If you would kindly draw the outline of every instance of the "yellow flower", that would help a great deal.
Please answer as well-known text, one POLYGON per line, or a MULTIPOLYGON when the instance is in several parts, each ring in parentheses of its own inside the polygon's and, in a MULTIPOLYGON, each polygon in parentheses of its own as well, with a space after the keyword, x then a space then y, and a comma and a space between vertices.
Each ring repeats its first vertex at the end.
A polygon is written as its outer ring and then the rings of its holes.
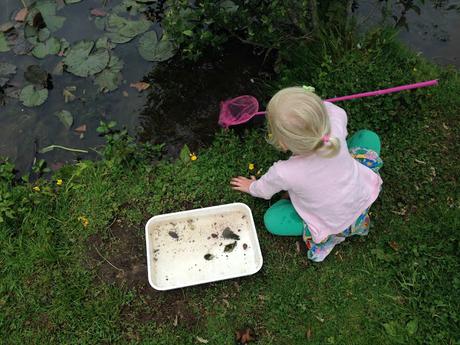
POLYGON ((40 187, 38 186, 34 186, 33 189, 34 191, 39 192, 40 192, 40 187))
POLYGON ((56 184, 57 186, 61 186, 63 184, 63 180, 61 179, 57 179, 56 184))
POLYGON ((87 227, 89 225, 89 221, 86 217, 82 216, 81 216, 77 218, 79 219, 77 220, 81 221, 82 225, 85 227, 87 227))
POLYGON ((195 153, 191 153, 190 156, 190 160, 192 161, 196 161, 197 159, 197 155, 195 153))
POLYGON ((248 165, 248 169, 252 171, 253 170, 255 169, 255 165, 253 163, 249 163, 248 165))

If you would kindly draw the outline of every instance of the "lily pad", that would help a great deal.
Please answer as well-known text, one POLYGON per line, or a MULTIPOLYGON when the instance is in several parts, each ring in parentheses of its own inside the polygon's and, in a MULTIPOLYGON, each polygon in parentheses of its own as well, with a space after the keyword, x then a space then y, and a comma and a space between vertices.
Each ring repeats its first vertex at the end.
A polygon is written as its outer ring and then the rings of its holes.
POLYGON ((111 41, 111 42, 119 44, 127 43, 133 39, 132 37, 128 37, 120 35, 118 32, 109 32, 104 35, 111 41))
POLYGON ((116 56, 112 55, 109 63, 107 67, 101 73, 97 74, 95 79, 95 83, 101 91, 106 92, 115 91, 113 90, 117 89, 122 80, 122 74, 120 73, 123 67, 123 61, 116 56))
POLYGON ((44 42, 49 39, 51 35, 51 31, 45 27, 38 32, 38 39, 40 42, 44 42))
POLYGON ((48 75, 47 71, 43 70, 39 65, 30 65, 24 73, 24 77, 29 83, 43 87, 46 87, 48 80, 49 75, 48 75))
POLYGON ((3 32, 0 32, 0 52, 6 52, 10 50, 8 43, 3 32))
POLYGON ((6 63, 4 63, 0 62, 0 88, 3 88, 10 80, 11 79, 10 75, 14 75, 16 72, 16 66, 6 63))
MULTIPOLYGON (((0 88, 4 87, 9 81, 9 78, 0 77, 0 88)), ((2 93, 1 91, 0 93, 2 93)))
POLYGON ((147 61, 156 61, 158 62, 167 60, 176 54, 176 48, 172 41, 163 36, 161 40, 158 40, 157 32, 153 31, 149 31, 142 36, 139 41, 139 47, 138 47, 140 55, 147 61))
POLYGON ((96 17, 94 21, 95 26, 100 30, 105 30, 106 25, 106 21, 107 21, 106 17, 96 17))
POLYGON ((107 49, 92 49, 95 47, 95 43, 91 41, 84 41, 79 42, 70 48, 69 49, 66 56, 63 61, 67 67, 67 71, 81 77, 88 77, 89 75, 93 75, 100 72, 108 65, 110 57, 107 49))
POLYGON ((60 52, 57 54, 60 56, 65 56, 67 52, 67 51, 70 47, 70 43, 64 38, 61 38, 60 41, 60 52))
POLYGON ((129 21, 127 20, 124 25, 118 32, 120 35, 128 37, 135 37, 147 31, 150 27, 152 23, 151 22, 147 20, 129 21))
POLYGON ((44 42, 41 42, 36 45, 32 51, 32 55, 36 57, 37 58, 42 59, 48 55, 54 55, 58 53, 59 53, 61 44, 59 40, 55 37, 51 37, 51 38, 44 42))
POLYGON ((113 8, 113 12, 116 13, 123 13, 127 12, 132 16, 134 16, 146 11, 147 9, 147 5, 143 4, 142 5, 142 1, 144 3, 150 2, 151 3, 156 1, 152 0, 145 1, 129 0, 123 0, 121 3, 113 8))
POLYGON ((51 31, 56 31, 62 27, 64 23, 66 18, 56 15, 57 5, 53 0, 44 1, 38 2, 35 6, 40 12, 42 16, 47 28, 51 31))
POLYGON ((18 31, 17 36, 14 41, 13 52, 17 55, 25 55, 29 53, 32 49, 34 45, 29 42, 28 42, 24 35, 24 33, 21 29, 21 31, 18 31))
POLYGON ((33 26, 28 23, 24 25, 24 33, 25 37, 29 40, 33 38, 35 42, 38 41, 38 30, 33 26))
POLYGON ((65 110, 61 110, 61 111, 55 113, 55 114, 63 124, 66 128, 66 129, 70 129, 74 121, 73 116, 70 111, 65 110))
POLYGON ((25 87, 24 87, 21 92, 19 97, 24 106, 31 107, 39 106, 40 105, 44 103, 48 97, 48 90, 44 88, 37 88, 37 87, 33 85, 29 85, 25 87))
POLYGON ((17 68, 15 65, 8 63, 4 62, 0 62, 0 76, 3 76, 12 75, 16 73, 17 68))
POLYGON ((109 50, 115 48, 116 45, 109 41, 108 37, 102 37, 96 40, 95 47, 97 49, 107 49, 109 50))
POLYGON ((138 35, 143 33, 147 31, 150 27, 152 23, 149 21, 144 19, 138 20, 129 20, 115 14, 111 14, 107 19, 107 23, 106 25, 107 31, 111 32, 113 36, 119 41, 124 40, 126 42, 132 39, 138 35), (122 36, 120 37, 115 37, 116 36, 122 36))

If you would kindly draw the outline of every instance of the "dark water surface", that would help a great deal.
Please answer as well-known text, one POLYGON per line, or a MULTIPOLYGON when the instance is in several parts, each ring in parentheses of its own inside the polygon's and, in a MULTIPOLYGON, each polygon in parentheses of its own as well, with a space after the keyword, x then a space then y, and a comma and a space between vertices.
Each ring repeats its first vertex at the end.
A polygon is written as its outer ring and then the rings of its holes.
MULTIPOLYGON (((123 82, 116 91, 104 94, 98 91, 91 78, 80 78, 66 72, 61 76, 53 76, 53 88, 49 93, 49 98, 43 105, 33 108, 24 107, 17 99, 9 99, 5 106, 0 106, 0 156, 8 156, 21 171, 28 171, 36 155, 36 149, 55 144, 89 150, 90 154, 78 154, 82 158, 94 158, 98 156, 91 149, 100 145, 105 141, 95 133, 100 121, 114 120, 144 141, 166 142, 169 153, 175 154, 185 142, 193 147, 210 142, 216 129, 220 101, 243 94, 252 94, 261 99, 266 99, 257 85, 270 74, 269 64, 251 49, 235 42, 230 43, 217 55, 207 55, 197 63, 183 62, 179 56, 157 66, 142 59, 137 50, 138 38, 128 43, 117 45, 113 52, 124 61, 123 82), (70 130, 66 129, 54 113, 66 109, 74 115, 74 124, 70 130), (71 103, 65 103, 62 91, 65 86, 76 86, 78 99, 71 103), (130 87, 130 82, 147 81, 152 85, 149 89, 141 93, 130 87), (88 127, 83 139, 73 129, 84 124, 88 127)), ((396 19, 389 18, 389 22, 399 20, 403 14, 408 28, 401 27, 400 38, 410 46, 440 64, 452 64, 460 68, 460 11, 449 9, 451 2, 445 1, 437 7, 427 0, 419 15, 414 11, 404 11, 402 7, 394 6, 396 19)), ((57 13, 67 18, 64 27, 52 35, 56 38, 65 37, 71 44, 82 39, 96 40, 104 33, 95 26, 89 10, 103 7, 104 0, 84 0, 79 3, 66 6, 57 13)), ((21 88, 25 85, 23 74, 27 66, 37 64, 49 72, 63 59, 54 55, 39 60, 31 56, 15 56, 12 52, 0 53, 0 62, 14 63, 19 69, 11 83, 21 88)), ((358 1, 357 13, 361 27, 365 29, 378 24, 382 18, 378 1, 358 1)), ((21 6, 19 0, 0 0, 0 25, 10 20, 21 6)), ((78 155, 65 151, 56 150, 37 156, 51 163, 71 161, 78 155)), ((107 10, 119 4, 121 0, 110 0, 107 10)), ((161 31, 160 25, 156 24, 151 29, 161 31)))
MULTIPOLYGON (((66 72, 61 76, 52 76, 53 87, 46 102, 39 107, 29 108, 25 107, 17 100, 8 99, 6 106, 0 106, 0 156, 8 156, 17 166, 19 170, 25 171, 30 168, 35 154, 35 140, 41 148, 53 144, 57 144, 70 147, 88 149, 101 144, 105 141, 97 135, 96 130, 100 120, 106 121, 114 120, 130 129, 132 133, 136 132, 139 121, 138 115, 145 104, 147 93, 140 93, 128 85, 141 80, 155 65, 141 58, 137 50, 138 37, 131 42, 119 45, 112 51, 124 61, 123 82, 116 91, 108 93, 100 93, 91 78, 81 78, 66 72), (67 130, 54 113, 64 109, 70 111, 74 117, 73 129, 86 123, 87 129, 84 138, 80 140, 80 135, 72 130, 67 130), (65 104, 62 92, 65 86, 77 86, 75 95, 80 99, 65 104), (127 92, 127 97, 122 93, 127 92)), ((65 26, 51 35, 58 38, 65 37, 70 44, 83 39, 96 40, 104 33, 96 27, 90 15, 90 9, 102 7, 103 0, 84 0, 79 3, 66 6, 57 14, 66 17, 65 26)), ((24 84, 23 73, 29 65, 37 64, 50 73, 62 58, 57 56, 48 56, 41 60, 29 55, 17 56, 11 51, 6 53, 0 53, 0 62, 8 62, 17 65, 17 73, 12 82, 21 88, 24 84)), ((20 0, 0 0, 0 24, 8 21, 20 7, 20 0)), ((56 150, 39 156, 50 162, 60 162, 75 158, 75 154, 64 151, 56 150)), ((111 7, 119 4, 120 0, 110 0, 111 7)), ((83 157, 95 157, 94 152, 83 157)))
POLYGON ((399 36, 402 41, 415 51, 420 52, 431 60, 441 65, 453 65, 460 69, 460 1, 456 0, 425 0, 423 5, 421 0, 409 1, 408 0, 398 1, 390 8, 391 14, 385 21, 382 15, 382 9, 385 3, 377 1, 368 0, 366 1, 358 1, 359 6, 357 10, 358 18, 358 22, 362 30, 366 30, 376 25, 382 25, 382 20, 385 24, 394 25, 400 29, 399 36))

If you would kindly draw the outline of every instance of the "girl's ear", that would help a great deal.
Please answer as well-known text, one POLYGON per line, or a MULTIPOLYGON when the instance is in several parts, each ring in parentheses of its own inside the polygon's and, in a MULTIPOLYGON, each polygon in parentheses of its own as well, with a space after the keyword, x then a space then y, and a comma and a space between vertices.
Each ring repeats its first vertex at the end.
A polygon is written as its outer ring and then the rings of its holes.
POLYGON ((288 147, 280 140, 279 143, 280 148, 284 151, 282 152, 286 152, 288 151, 288 147))

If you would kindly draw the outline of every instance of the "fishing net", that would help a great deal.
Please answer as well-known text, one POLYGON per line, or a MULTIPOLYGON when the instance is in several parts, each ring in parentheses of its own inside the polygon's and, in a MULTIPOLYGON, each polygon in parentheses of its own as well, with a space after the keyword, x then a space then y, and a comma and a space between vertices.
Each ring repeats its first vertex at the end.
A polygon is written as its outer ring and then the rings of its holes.
POLYGON ((244 123, 250 120, 253 116, 265 114, 265 112, 259 112, 259 104, 256 98, 252 96, 248 95, 244 95, 238 97, 221 102, 220 106, 219 125, 226 128, 230 126, 244 123))

